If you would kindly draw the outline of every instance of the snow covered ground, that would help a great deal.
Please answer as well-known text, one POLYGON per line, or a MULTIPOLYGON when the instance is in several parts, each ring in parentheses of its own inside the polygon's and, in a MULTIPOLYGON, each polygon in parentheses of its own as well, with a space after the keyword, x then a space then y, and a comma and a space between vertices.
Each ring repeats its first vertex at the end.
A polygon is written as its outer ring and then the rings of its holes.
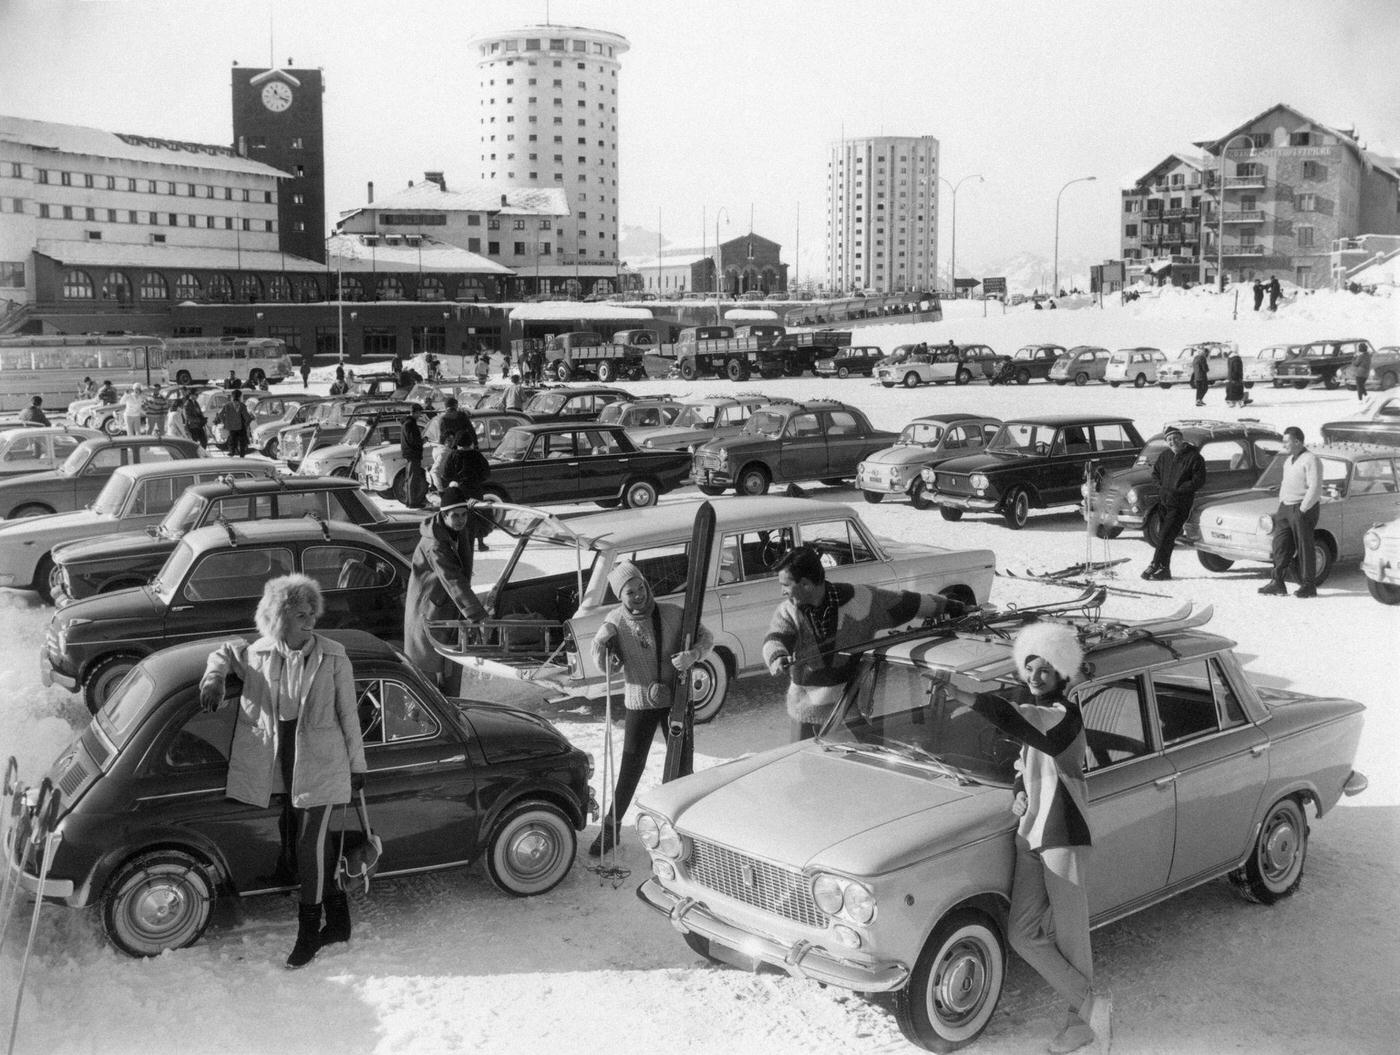
MULTIPOLYGON (((616 889, 579 865, 561 887, 539 899, 509 900, 495 893, 479 869, 377 883, 368 898, 355 898, 355 940, 293 974, 280 967, 294 934, 294 906, 284 898, 259 898, 228 912, 197 946, 148 961, 129 960, 104 943, 96 913, 45 909, 30 973, 16 1051, 31 1053, 376 1052, 631 1053, 737 1051, 770 1055, 909 1051, 890 1014, 875 1004, 774 974, 751 975, 703 964, 664 922, 641 907, 632 892, 648 870, 647 856, 629 832, 621 858, 632 874, 616 889)), ((1400 1018, 1392 995, 1400 964, 1400 699, 1400 611, 1372 601, 1356 566, 1341 566, 1313 601, 1258 597, 1262 565, 1211 575, 1183 550, 1160 598, 1113 598, 1107 613, 1135 617, 1171 609, 1185 599, 1217 607, 1212 629, 1235 639, 1250 673, 1263 682, 1359 699, 1369 707, 1357 765, 1372 781, 1369 791, 1313 824, 1305 882, 1296 896, 1270 909, 1245 903, 1222 880, 1095 932, 1096 969, 1116 994, 1115 1051, 1129 1053, 1393 1052, 1400 1018)), ((855 334, 856 343, 983 341, 1006 353, 1029 341, 1179 348, 1192 340, 1232 338, 1247 352, 1270 343, 1360 335, 1378 345, 1400 343, 1400 301, 1319 293, 1268 314, 1230 317, 1231 298, 1168 291, 1130 304, 1043 311, 967 303, 950 305, 942 325, 870 327, 855 334)), ((891 430, 933 409, 970 409, 998 415, 1076 410, 1129 412, 1146 435, 1174 416, 1234 417, 1215 388, 1199 412, 1188 390, 969 386, 887 391, 864 380, 820 381, 809 377, 742 386, 792 396, 839 395, 891 430)), ((0 757, 17 753, 26 779, 37 779, 87 715, 77 697, 40 686, 35 657, 49 614, 30 594, 0 590, 0 757)), ((853 490, 812 486, 811 497, 855 503, 876 532, 951 546, 991 546, 1002 568, 1059 567, 1085 557, 1083 524, 1076 513, 1041 513, 1019 534, 986 516, 950 523, 899 501, 867 506, 853 490)), ((788 731, 776 679, 739 682, 719 720, 696 733, 700 765, 783 743, 788 731)), ((997 1014, 974 1050, 999 1055, 1040 1051, 1059 1024, 1049 991, 1017 961, 997 1014)), ((1251 415, 1316 436, 1321 423, 1356 409, 1351 393, 1255 388, 1251 415)), ((554 719, 571 739, 600 758, 604 732, 599 708, 549 708, 518 684, 481 684, 481 694, 530 702, 554 719)), ((0 970, 0 1024, 7 1020, 28 917, 12 921, 0 970)), ((998 578, 993 601, 1029 603, 1065 596, 1064 590, 998 578)), ((1112 542, 1112 555, 1133 558, 1122 573, 1133 587, 1150 551, 1135 537, 1112 542)), ((652 380, 636 386, 642 391, 719 391, 724 384, 652 380)), ((642 787, 659 779, 659 751, 642 787)))

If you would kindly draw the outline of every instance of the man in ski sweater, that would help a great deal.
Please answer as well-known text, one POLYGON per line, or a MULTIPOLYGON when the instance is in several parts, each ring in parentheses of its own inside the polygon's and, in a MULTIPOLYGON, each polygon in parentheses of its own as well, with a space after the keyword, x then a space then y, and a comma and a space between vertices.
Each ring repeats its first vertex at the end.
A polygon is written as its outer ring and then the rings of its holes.
POLYGON ((776 567, 784 599, 773 615, 761 652, 771 674, 787 673, 791 676, 786 705, 794 724, 793 740, 814 737, 841 697, 853 664, 839 654, 842 650, 868 640, 882 630, 895 628, 919 617, 955 618, 965 611, 961 602, 940 595, 888 590, 861 585, 827 582, 819 553, 811 547, 798 547, 785 554, 776 567))

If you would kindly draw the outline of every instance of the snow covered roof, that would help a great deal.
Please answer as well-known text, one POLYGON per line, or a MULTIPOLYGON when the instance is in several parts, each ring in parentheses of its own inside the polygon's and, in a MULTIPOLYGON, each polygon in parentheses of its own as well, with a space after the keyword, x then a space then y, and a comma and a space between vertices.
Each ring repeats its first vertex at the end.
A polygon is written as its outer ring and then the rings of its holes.
POLYGON ((58 153, 254 174, 278 178, 291 178, 289 173, 239 155, 229 147, 121 133, 113 133, 93 128, 0 115, 0 141, 58 153))
POLYGON ((433 180, 424 181, 341 213, 342 220, 359 213, 405 210, 420 210, 482 212, 505 215, 568 216, 570 211, 564 189, 531 187, 486 182, 469 184, 459 189, 444 190, 433 180))
POLYGON ((779 314, 771 309, 745 308, 735 308, 724 311, 724 321, 741 322, 762 322, 781 321, 779 314))
POLYGON ((527 321, 546 321, 564 319, 627 320, 627 321, 648 320, 654 317, 649 309, 623 307, 607 302, 545 301, 544 302, 519 304, 510 310, 509 319, 527 321))
POLYGON ((247 249, 97 241, 72 241, 40 239, 35 247, 37 252, 66 265, 96 267, 140 267, 199 270, 242 270, 304 272, 326 272, 325 264, 278 251, 247 249))
POLYGON ((663 250, 659 258, 655 256, 644 258, 629 257, 624 260, 626 266, 638 272, 645 273, 648 269, 654 270, 660 267, 687 267, 713 258, 702 253, 697 249, 686 249, 677 251, 663 250))
POLYGON ((511 269, 485 257, 453 245, 423 237, 420 245, 388 245, 381 239, 373 246, 366 244, 362 236, 351 234, 334 234, 327 238, 327 251, 331 269, 353 272, 388 271, 424 271, 506 275, 514 273, 511 269))

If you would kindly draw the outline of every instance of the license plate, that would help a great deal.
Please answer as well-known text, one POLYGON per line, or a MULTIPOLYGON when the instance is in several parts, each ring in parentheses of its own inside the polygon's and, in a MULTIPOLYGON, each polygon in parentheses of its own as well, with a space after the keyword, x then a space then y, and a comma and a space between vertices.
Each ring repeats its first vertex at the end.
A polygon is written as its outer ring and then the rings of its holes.
POLYGON ((1208 532, 1210 538, 1221 540, 1227 540, 1230 538, 1229 534, 1215 531, 1208 532))

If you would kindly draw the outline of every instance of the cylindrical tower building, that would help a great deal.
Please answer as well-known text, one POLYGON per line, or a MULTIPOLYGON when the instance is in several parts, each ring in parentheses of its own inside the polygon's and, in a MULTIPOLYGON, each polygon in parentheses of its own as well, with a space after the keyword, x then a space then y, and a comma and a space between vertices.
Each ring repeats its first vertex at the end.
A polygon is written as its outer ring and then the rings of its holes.
POLYGON ((607 31, 560 25, 536 25, 473 37, 468 46, 477 53, 479 80, 479 170, 482 181, 565 190, 571 215, 555 236, 562 264, 616 265, 618 254, 618 59, 630 46, 624 37, 607 31))

